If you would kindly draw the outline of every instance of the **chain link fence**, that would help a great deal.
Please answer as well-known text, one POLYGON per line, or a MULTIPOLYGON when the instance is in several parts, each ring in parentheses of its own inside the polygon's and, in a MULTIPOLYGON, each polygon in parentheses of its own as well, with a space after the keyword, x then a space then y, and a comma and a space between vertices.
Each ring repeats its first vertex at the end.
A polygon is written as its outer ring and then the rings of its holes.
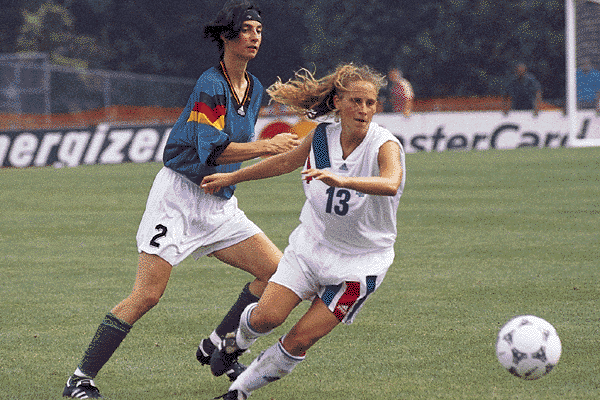
POLYGON ((0 55, 0 113, 13 114, 39 114, 43 115, 58 114, 70 114, 116 106, 152 107, 183 108, 195 83, 194 79, 168 77, 153 75, 146 75, 99 70, 80 69, 59 66, 50 64, 46 53, 24 55, 18 54, 0 55))

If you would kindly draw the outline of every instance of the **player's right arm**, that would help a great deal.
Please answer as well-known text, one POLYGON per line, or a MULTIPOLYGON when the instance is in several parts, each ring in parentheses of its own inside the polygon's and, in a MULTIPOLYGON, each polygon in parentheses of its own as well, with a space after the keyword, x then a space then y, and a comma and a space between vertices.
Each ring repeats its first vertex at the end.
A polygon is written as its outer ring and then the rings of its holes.
MULTIPOLYGON (((287 152, 276 155, 250 166, 241 169, 231 173, 218 173, 204 177, 201 186, 205 192, 211 194, 217 192, 220 188, 251 180, 263 179, 289 173, 304 165, 305 162, 310 152, 314 131, 303 139, 299 146, 287 152)), ((274 137, 280 136, 281 134, 274 137)))
POLYGON ((290 133, 281 133, 270 139, 260 140, 247 143, 229 143, 225 149, 215 160, 215 164, 220 165, 241 162, 253 159, 257 157, 275 155, 287 152, 298 146, 301 142, 296 134, 290 133))
POLYGON ((295 134, 289 134, 267 140, 234 142, 225 130, 227 109, 226 86, 212 78, 209 71, 199 79, 186 108, 189 113, 181 116, 186 118, 178 121, 171 132, 166 145, 163 157, 165 165, 175 170, 197 162, 205 165, 212 166, 242 162, 261 156, 277 154, 287 151, 297 146, 300 142, 295 134))

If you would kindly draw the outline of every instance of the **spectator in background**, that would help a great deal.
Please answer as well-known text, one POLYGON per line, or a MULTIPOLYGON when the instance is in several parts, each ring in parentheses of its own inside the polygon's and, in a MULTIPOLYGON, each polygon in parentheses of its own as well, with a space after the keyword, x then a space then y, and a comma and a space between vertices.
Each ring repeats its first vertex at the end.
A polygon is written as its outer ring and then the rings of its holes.
POLYGON ((542 92, 540 83, 532 74, 528 72, 527 67, 523 62, 518 62, 514 69, 514 79, 510 82, 506 91, 507 102, 505 100, 505 108, 504 112, 506 116, 510 110, 533 110, 534 116, 538 115, 540 109, 542 97, 542 92))
POLYGON ((397 68, 393 68, 388 71, 388 86, 383 91, 383 101, 384 107, 383 111, 387 112, 402 113, 405 117, 410 117, 414 104, 414 91, 409 81, 403 77, 402 71, 397 68))
POLYGON ((590 58, 587 57, 582 60, 581 66, 577 71, 576 75, 577 89, 577 103, 579 108, 584 109, 595 109, 597 113, 600 113, 600 71, 594 69, 590 58))

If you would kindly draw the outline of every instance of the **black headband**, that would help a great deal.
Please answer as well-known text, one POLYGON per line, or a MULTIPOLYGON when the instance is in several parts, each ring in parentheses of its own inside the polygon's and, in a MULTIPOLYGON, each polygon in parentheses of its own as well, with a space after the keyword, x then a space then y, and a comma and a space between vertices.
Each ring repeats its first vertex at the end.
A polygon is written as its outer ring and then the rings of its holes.
POLYGON ((236 26, 241 27, 244 21, 253 20, 251 21, 256 21, 262 24, 262 20, 260 14, 254 9, 248 9, 241 13, 237 19, 237 23, 236 26))

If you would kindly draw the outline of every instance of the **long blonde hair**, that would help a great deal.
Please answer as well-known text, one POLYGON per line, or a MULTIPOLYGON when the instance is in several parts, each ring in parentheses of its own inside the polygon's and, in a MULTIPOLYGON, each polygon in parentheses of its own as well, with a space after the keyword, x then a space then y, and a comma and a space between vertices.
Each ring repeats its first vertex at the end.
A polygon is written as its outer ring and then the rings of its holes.
POLYGON ((356 81, 366 81, 371 83, 375 86, 377 93, 387 84, 384 76, 368 66, 358 66, 352 63, 339 65, 334 72, 317 80, 310 71, 304 68, 296 72, 294 78, 284 83, 279 79, 266 90, 273 101, 289 106, 295 111, 305 115, 312 119, 335 112, 333 98, 337 95, 341 96, 346 92, 349 84, 356 81))

